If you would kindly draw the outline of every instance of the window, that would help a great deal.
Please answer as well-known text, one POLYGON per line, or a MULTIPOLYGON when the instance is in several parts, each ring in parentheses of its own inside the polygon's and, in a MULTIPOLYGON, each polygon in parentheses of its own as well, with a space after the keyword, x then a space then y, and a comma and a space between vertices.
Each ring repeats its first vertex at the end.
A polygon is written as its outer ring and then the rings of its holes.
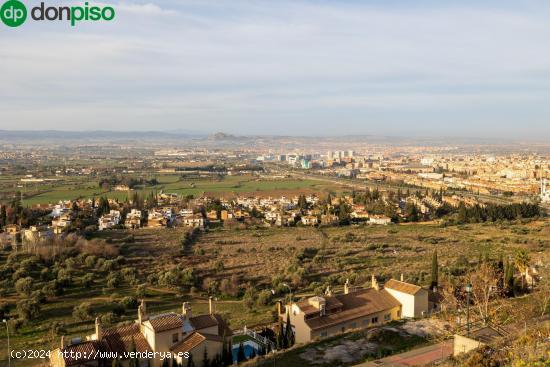
POLYGON ((391 318, 391 314, 386 314, 385 316, 384 314, 384 319, 385 321, 389 321, 391 318))
POLYGON ((328 331, 325 331, 321 332, 320 336, 322 337, 326 337, 328 335, 327 332, 328 331))
POLYGON ((369 323, 369 319, 364 319, 363 322, 364 325, 368 325, 369 323))
POLYGON ((172 335, 172 343, 174 343, 178 342, 179 338, 179 334, 177 333, 176 333, 172 335))
POLYGON ((345 326, 341 327, 341 332, 344 333, 345 331, 345 326))
POLYGON ((357 327, 357 326, 355 322, 351 324, 350 327, 352 329, 358 328, 357 327))
POLYGON ((401 318, 401 310, 398 310, 397 313, 397 317, 400 318, 401 318))
POLYGON ((378 323, 378 317, 373 317, 371 320, 371 321, 373 324, 378 323))

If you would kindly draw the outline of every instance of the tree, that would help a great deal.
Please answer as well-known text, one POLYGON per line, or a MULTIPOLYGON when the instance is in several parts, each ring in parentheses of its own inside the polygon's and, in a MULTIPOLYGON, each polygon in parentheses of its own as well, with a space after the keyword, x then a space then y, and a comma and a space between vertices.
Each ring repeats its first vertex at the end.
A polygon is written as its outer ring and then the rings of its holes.
POLYGON ((438 283, 438 265, 437 248, 433 253, 432 258, 431 279, 431 283, 430 288, 433 290, 437 287, 438 283))
POLYGON ((89 302, 84 302, 79 305, 74 307, 73 312, 73 317, 78 320, 81 321, 88 320, 92 318, 91 306, 89 302))
POLYGON ((411 222, 415 222, 419 221, 419 212, 417 207, 414 203, 408 202, 407 203, 405 207, 405 214, 407 218, 407 221, 411 222))
POLYGON ((17 302, 17 306, 16 307, 19 317, 25 321, 31 320, 35 318, 39 315, 40 311, 40 307, 39 303, 32 299, 24 299, 17 302))
POLYGON ((510 262, 508 259, 506 262, 505 268, 504 281, 504 291, 507 296, 511 296, 513 295, 514 287, 514 267, 510 262))
POLYGON ((192 354, 189 354, 189 356, 187 362, 187 367, 195 367, 195 363, 194 363, 192 354))
POLYGON ((114 367, 122 367, 122 365, 119 359, 117 358, 118 359, 113 359, 111 366, 114 367))
POLYGON ((472 300, 481 320, 486 324, 494 313, 495 312, 493 300, 497 299, 502 294, 498 287, 498 278, 495 269, 489 264, 484 263, 475 271, 469 274, 468 277, 469 282, 472 286, 472 300))
POLYGON ((6 207, 5 205, 1 205, 0 208, 0 227, 3 227, 8 224, 7 221, 7 214, 6 207))
POLYGON ((205 346, 203 356, 202 367, 209 367, 209 362, 208 355, 206 347, 205 346))
POLYGON ((139 367, 139 360, 137 357, 136 353, 137 351, 135 341, 132 337, 131 352, 133 356, 129 361, 129 367, 139 367))
POLYGON ((233 364, 233 360, 231 348, 230 344, 227 341, 226 331, 224 330, 223 338, 221 362, 222 366, 229 366, 233 364))
POLYGON ((21 295, 26 296, 30 296, 31 293, 33 288, 33 279, 30 277, 26 277, 18 280, 15 284, 15 288, 17 292, 21 295))
POLYGON ((285 337, 283 324, 281 318, 279 318, 278 332, 276 342, 277 340, 277 349, 282 349, 286 348, 286 341, 287 339, 285 337))
POLYGON ((530 261, 529 254, 524 249, 520 249, 518 250, 517 250, 514 256, 514 262, 518 270, 522 276, 521 275, 522 283, 522 289, 525 285, 524 284, 524 276, 523 276, 529 265, 530 261))
POLYGON ((286 346, 287 348, 292 346, 294 343, 294 334, 292 328, 290 317, 290 313, 291 312, 287 311, 286 326, 285 332, 286 346))
POLYGON ((239 346, 237 354, 237 362, 240 363, 247 360, 244 349, 244 346, 242 342, 239 345, 239 346))

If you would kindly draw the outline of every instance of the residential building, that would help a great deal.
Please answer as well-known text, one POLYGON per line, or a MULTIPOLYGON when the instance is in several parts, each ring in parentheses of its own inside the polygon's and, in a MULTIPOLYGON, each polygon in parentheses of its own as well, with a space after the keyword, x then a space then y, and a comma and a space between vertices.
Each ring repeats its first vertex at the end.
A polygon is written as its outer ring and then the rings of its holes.
MULTIPOLYGON (((296 343, 306 343, 316 339, 321 339, 352 330, 381 325, 402 318, 403 305, 388 289, 380 287, 375 277, 371 278, 371 288, 354 290, 350 288, 349 282, 345 283, 344 294, 334 295, 328 289, 324 297, 316 296, 287 305, 284 310, 279 303, 279 316, 285 323, 288 313, 295 335, 296 343)), ((416 309, 417 305, 421 307, 427 306, 428 298, 428 292, 417 292, 417 297, 423 299, 411 304, 409 299, 403 298, 408 314, 422 314, 421 310, 416 309)), ((415 286, 404 282, 404 285, 415 286)))
POLYGON ((399 301, 402 306, 402 318, 417 318, 425 316, 429 312, 428 295, 428 290, 416 285, 393 279, 391 279, 384 284, 384 288, 396 299, 399 301))
POLYGON ((124 226, 129 229, 137 229, 141 227, 142 211, 137 209, 131 209, 131 210, 126 216, 125 223, 124 221, 124 226))
POLYGON ((119 224, 121 219, 121 215, 119 211, 117 210, 109 210, 111 211, 107 214, 103 215, 99 220, 99 227, 98 225, 99 230, 102 230, 109 229, 119 224))
MULTIPOLYGON (((157 353, 155 358, 142 358, 139 362, 139 366, 161 367, 163 362, 158 353, 170 353, 179 357, 175 358, 177 362, 186 365, 187 361, 186 355, 191 355, 196 364, 202 361, 205 350, 210 359, 222 354, 224 338, 229 338, 232 333, 221 316, 215 313, 212 298, 209 302, 209 314, 193 316, 188 302, 184 302, 181 314, 172 312, 149 316, 146 311, 146 305, 144 300, 138 308, 138 319, 132 324, 103 329, 98 317, 95 322, 95 333, 86 337, 85 341, 77 340, 73 343, 66 344, 63 336, 59 347, 51 351, 50 366, 55 367, 84 366, 96 367, 111 366, 111 360, 98 360, 99 352, 110 353, 116 353, 121 357, 135 348, 136 352, 146 354, 144 352, 157 353), (75 352, 83 352, 80 361, 74 358, 75 352)), ((126 366, 128 361, 123 360, 122 364, 126 366)))

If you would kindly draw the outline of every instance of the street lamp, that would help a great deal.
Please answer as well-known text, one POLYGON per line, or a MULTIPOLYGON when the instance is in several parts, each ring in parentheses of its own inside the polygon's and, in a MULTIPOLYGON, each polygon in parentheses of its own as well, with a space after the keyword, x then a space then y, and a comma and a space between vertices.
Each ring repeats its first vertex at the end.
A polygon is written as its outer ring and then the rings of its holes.
POLYGON ((7 341, 8 347, 7 345, 8 359, 8 366, 11 367, 11 359, 10 348, 9 331, 7 319, 3 319, 3 323, 7 324, 6 325, 7 341))
POLYGON ((470 315, 469 311, 470 305, 470 295, 472 291, 472 285, 473 284, 469 283, 465 286, 465 290, 467 294, 467 334, 469 337, 470 331, 470 315))
POLYGON ((290 304, 292 304, 292 290, 290 286, 286 283, 283 283, 281 284, 289 289, 290 300, 290 304))

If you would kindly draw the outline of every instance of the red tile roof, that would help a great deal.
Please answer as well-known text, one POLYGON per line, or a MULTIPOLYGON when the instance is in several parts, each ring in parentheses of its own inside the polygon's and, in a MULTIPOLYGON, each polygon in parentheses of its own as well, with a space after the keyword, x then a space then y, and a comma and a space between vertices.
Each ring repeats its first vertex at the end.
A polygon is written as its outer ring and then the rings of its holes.
POLYGON ((160 332, 174 329, 183 327, 183 316, 179 314, 173 313, 168 313, 166 314, 162 314, 150 317, 148 321, 149 321, 152 327, 155 332, 160 332))
POLYGON ((387 288, 395 290, 404 293, 412 295, 414 295, 423 288, 420 287, 420 286, 408 283, 402 282, 398 280, 392 279, 391 279, 384 284, 384 288, 387 288))
POLYGON ((351 293, 342 295, 337 295, 333 297, 326 297, 327 300, 335 298, 343 305, 341 310, 321 316, 310 317, 305 320, 306 324, 312 329, 320 329, 333 326, 345 322, 380 312, 390 310, 396 307, 400 307, 400 303, 386 290, 376 290, 371 288, 362 290, 351 293))
POLYGON ((198 346, 206 340, 223 343, 223 337, 217 335, 205 334, 197 332, 193 332, 171 348, 171 351, 175 353, 182 353, 189 352, 193 349, 198 346))

